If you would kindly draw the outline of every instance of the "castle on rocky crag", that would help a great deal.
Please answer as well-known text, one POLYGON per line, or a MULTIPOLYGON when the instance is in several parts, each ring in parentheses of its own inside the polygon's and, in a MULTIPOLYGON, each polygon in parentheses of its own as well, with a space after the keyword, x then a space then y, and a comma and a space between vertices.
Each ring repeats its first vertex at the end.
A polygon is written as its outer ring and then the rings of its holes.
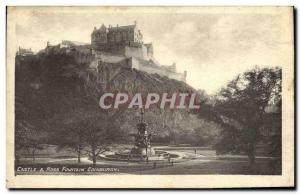
POLYGON ((143 40, 143 36, 141 32, 138 28, 136 21, 133 25, 123 26, 118 25, 114 27, 110 25, 107 28, 104 24, 98 29, 95 27, 91 35, 91 45, 92 51, 95 56, 95 60, 92 62, 91 66, 96 68, 103 63, 126 64, 128 67, 143 71, 151 74, 156 73, 162 76, 167 76, 167 77, 181 81, 186 81, 186 71, 183 73, 177 73, 175 63, 169 66, 159 64, 159 62, 155 60, 154 55, 153 47, 152 43, 144 44, 143 40))
MULTIPOLYGON (((124 26, 116 26, 114 27, 110 25, 107 27, 103 24, 98 30, 95 26, 91 36, 91 44, 77 42, 64 40, 58 45, 52 45, 48 41, 46 48, 38 52, 41 53, 48 54, 63 53, 73 57, 78 64, 89 64, 89 68, 98 72, 105 70, 109 71, 110 76, 104 79, 104 82, 108 81, 112 77, 117 74, 120 68, 128 68, 146 72, 150 74, 156 74, 181 81, 186 81, 187 72, 181 73, 177 72, 175 62, 171 65, 161 65, 154 57, 154 52, 152 43, 144 44, 143 40, 143 36, 136 22, 132 25, 124 26)), ((22 49, 16 53, 23 56, 31 54, 31 51, 22 49)))

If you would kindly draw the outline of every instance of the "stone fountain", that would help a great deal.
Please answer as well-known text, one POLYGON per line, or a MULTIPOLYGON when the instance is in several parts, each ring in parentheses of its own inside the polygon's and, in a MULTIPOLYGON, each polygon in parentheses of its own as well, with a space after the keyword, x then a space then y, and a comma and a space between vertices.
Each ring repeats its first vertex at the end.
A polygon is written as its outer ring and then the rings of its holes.
POLYGON ((166 151, 160 149, 160 150, 155 151, 153 147, 151 147, 150 143, 151 137, 151 133, 149 133, 147 129, 148 125, 145 120, 145 114, 144 109, 141 109, 139 122, 137 124, 137 131, 138 132, 133 135, 135 139, 134 143, 134 147, 130 150, 122 152, 118 152, 113 154, 104 154, 100 155, 101 160, 102 159, 109 160, 121 161, 134 162, 146 161, 147 163, 150 161, 154 162, 157 161, 165 161, 169 160, 170 162, 170 158, 177 158, 179 157, 175 154, 170 154, 166 151))
POLYGON ((155 155, 155 153, 150 144, 151 135, 147 130, 148 125, 147 124, 145 121, 144 116, 144 109, 141 109, 141 118, 138 124, 137 125, 137 133, 134 135, 135 139, 135 144, 131 151, 130 156, 132 158, 148 159, 150 156, 155 155))

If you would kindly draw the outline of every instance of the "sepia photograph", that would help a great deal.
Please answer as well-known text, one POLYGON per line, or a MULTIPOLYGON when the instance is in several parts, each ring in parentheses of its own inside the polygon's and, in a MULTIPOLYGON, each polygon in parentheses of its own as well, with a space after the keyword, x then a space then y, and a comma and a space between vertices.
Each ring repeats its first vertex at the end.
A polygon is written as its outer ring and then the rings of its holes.
POLYGON ((293 7, 102 7, 37 7, 8 6, 7 11, 7 183, 8 188, 205 188, 294 187, 294 40, 293 7))

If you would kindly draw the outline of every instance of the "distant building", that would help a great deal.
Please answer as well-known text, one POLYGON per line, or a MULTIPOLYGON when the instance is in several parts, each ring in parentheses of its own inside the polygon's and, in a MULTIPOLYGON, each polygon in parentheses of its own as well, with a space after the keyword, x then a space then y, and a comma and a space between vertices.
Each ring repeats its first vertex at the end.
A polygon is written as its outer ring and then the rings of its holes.
POLYGON ((34 55, 33 51, 32 51, 30 47, 30 49, 26 49, 19 47, 19 48, 16 54, 18 56, 29 56, 34 55))

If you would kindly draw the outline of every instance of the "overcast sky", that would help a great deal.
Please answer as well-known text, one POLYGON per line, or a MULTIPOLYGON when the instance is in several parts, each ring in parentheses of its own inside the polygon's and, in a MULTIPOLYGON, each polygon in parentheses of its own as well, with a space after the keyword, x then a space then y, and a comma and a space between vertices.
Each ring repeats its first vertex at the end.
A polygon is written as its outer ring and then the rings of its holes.
POLYGON ((144 43, 152 42, 154 47, 154 56, 161 64, 170 65, 175 61, 179 72, 187 71, 187 83, 197 89, 204 89, 211 95, 216 92, 237 74, 251 68, 255 65, 260 66, 283 66, 287 57, 285 53, 292 43, 292 36, 286 32, 292 27, 286 21, 282 10, 259 10, 237 11, 217 9, 210 10, 202 8, 197 11, 167 10, 152 8, 148 10, 122 8, 118 10, 90 8, 81 8, 76 11, 69 8, 57 9, 47 9, 27 8, 16 11, 16 36, 17 34, 16 45, 37 51, 45 47, 47 41, 55 45, 63 40, 70 40, 90 43, 90 34, 95 26, 100 27, 102 23, 106 25, 131 25, 136 20, 144 36, 144 43))

